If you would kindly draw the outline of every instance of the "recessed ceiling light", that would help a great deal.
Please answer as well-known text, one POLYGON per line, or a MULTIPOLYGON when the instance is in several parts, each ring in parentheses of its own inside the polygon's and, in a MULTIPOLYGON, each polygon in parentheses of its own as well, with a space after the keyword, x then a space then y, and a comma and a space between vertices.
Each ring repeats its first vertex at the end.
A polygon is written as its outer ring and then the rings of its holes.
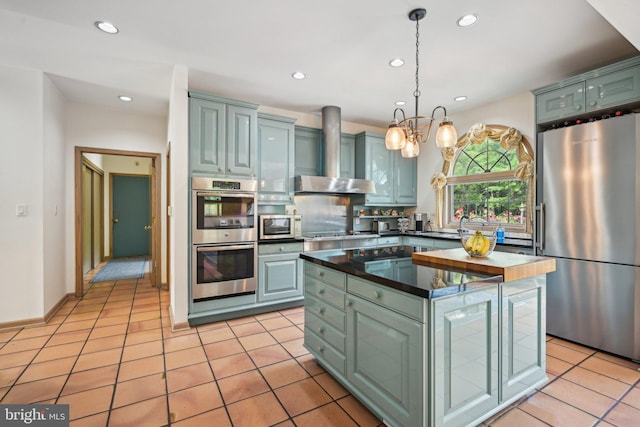
POLYGON ((293 78, 299 80, 305 79, 306 77, 306 75, 302 72, 294 72, 292 75, 293 78))
POLYGON ((132 97, 124 95, 121 95, 118 97, 121 101, 126 102, 130 102, 132 101, 132 97))
POLYGON ((389 61, 389 65, 392 67, 399 67, 403 65, 404 64, 404 60, 400 58, 396 58, 389 61))
POLYGON ((457 24, 461 27, 466 27, 470 26, 474 24, 478 21, 478 16, 475 14, 467 14, 458 19, 457 24))
POLYGON ((115 34, 119 32, 119 30, 116 26, 109 22, 105 21, 96 21, 95 23, 96 27, 100 29, 100 30, 109 34, 115 34))
POLYGON ((466 100, 468 98, 465 96, 456 96, 453 100, 458 102, 466 100))
POLYGON ((397 106, 403 106, 407 103, 404 101, 396 101, 395 104, 397 106))

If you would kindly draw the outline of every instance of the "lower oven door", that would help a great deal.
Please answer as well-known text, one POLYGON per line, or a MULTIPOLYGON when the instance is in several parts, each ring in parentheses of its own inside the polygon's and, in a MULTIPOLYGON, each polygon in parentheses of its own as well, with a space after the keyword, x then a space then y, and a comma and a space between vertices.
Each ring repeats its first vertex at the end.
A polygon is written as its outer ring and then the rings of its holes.
POLYGON ((215 245, 194 245, 192 256, 192 299, 197 300, 226 297, 250 293, 255 293, 257 282, 256 278, 257 264, 257 246, 255 242, 250 243, 215 245))

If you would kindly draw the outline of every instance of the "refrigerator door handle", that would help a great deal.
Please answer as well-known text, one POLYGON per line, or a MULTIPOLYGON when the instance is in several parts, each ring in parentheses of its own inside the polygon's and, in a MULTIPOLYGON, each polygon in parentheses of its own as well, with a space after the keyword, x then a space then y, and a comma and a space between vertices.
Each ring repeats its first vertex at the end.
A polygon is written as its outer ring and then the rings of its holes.
POLYGON ((545 241, 545 204, 540 202, 539 206, 536 206, 536 211, 539 211, 539 218, 538 237, 537 241, 535 245, 540 251, 544 251, 545 241))

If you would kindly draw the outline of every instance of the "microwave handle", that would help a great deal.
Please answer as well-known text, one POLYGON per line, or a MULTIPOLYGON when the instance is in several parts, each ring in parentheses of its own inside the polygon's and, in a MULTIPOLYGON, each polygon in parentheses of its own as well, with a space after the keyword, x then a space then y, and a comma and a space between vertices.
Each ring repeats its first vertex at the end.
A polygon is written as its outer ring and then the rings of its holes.
POLYGON ((222 251, 227 251, 245 249, 254 249, 256 245, 252 244, 241 244, 237 245, 218 245, 214 246, 210 245, 204 245, 196 246, 196 252, 222 251))
POLYGON ((247 197, 255 199, 256 193, 251 192, 245 193, 218 192, 212 191, 201 191, 195 190, 196 197, 204 196, 225 197, 247 197))

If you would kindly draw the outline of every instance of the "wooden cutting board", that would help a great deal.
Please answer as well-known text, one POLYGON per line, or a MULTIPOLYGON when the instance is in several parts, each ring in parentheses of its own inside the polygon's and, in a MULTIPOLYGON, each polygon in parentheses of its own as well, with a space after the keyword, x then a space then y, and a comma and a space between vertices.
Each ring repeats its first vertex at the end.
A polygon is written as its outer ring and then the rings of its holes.
POLYGON ((503 275, 503 282, 509 282, 555 271, 555 259, 553 258, 498 252, 494 252, 485 258, 470 257, 463 248, 451 249, 413 253, 412 257, 415 263, 433 266, 449 266, 482 273, 487 273, 493 275, 503 275))

